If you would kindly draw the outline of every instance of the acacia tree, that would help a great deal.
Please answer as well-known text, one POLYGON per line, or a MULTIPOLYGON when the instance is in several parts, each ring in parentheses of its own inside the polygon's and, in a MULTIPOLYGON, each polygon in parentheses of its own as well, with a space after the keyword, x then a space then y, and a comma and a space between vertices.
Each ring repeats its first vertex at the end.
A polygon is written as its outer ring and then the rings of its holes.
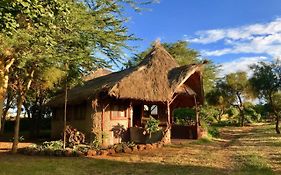
POLYGON ((249 98, 250 98, 254 95, 252 95, 251 87, 248 80, 246 72, 236 72, 238 73, 233 73, 226 75, 224 79, 218 83, 217 87, 215 88, 219 88, 221 90, 222 94, 229 104, 235 107, 239 110, 240 118, 239 117, 239 122, 241 126, 244 126, 245 119, 244 112, 244 101, 249 98))
POLYGON ((70 64, 73 72, 80 73, 99 66, 104 66, 105 62, 97 56, 97 52, 102 53, 107 56, 112 61, 117 61, 121 58, 122 48, 127 48, 126 41, 134 39, 132 35, 127 34, 127 28, 122 25, 126 19, 121 15, 122 9, 120 3, 124 2, 133 5, 132 1, 126 1, 120 0, 114 1, 100 0, 70 1, 58 0, 45 1, 29 0, 5 0, 0 2, 0 25, 1 29, 0 36, 0 81, 2 86, 0 87, 1 107, 4 99, 9 81, 13 84, 13 88, 17 93, 17 112, 13 150, 15 153, 17 149, 18 137, 21 108, 26 99, 26 95, 31 85, 36 81, 41 80, 34 77, 41 77, 45 70, 53 67, 62 70, 66 63, 70 64), (13 70, 13 74, 8 73, 10 69, 13 70))
POLYGON ((280 97, 281 83, 281 61, 279 60, 274 61, 269 63, 263 62, 261 62, 257 64, 252 65, 251 68, 254 72, 253 76, 250 80, 250 82, 259 98, 265 100, 270 107, 272 112, 275 117, 276 121, 275 129, 277 134, 280 134, 279 124, 280 116, 280 106, 277 104, 280 104, 280 99, 277 98, 280 97))

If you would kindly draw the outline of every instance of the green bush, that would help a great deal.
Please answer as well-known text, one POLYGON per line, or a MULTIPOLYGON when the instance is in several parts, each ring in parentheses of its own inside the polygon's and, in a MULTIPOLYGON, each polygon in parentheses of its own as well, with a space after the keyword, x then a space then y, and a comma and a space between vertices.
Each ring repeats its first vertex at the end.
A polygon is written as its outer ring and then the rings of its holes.
POLYGON ((250 123, 257 122, 261 120, 261 115, 255 111, 251 106, 250 108, 246 108, 244 109, 244 113, 246 121, 250 123))
POLYGON ((188 108, 179 108, 173 111, 175 112, 173 114, 176 124, 185 125, 189 124, 188 123, 188 121, 195 120, 196 113, 194 109, 188 108))
POLYGON ((202 119, 207 122, 211 124, 214 123, 218 122, 217 121, 217 116, 219 115, 219 111, 215 108, 211 106, 202 106, 204 107, 200 108, 200 110, 199 114, 201 118, 202 119))
POLYGON ((146 122, 145 129, 147 133, 151 135, 151 133, 152 133, 156 132, 160 130, 159 126, 160 122, 161 121, 157 120, 151 116, 150 115, 150 119, 146 122))
POLYGON ((219 137, 220 135, 218 128, 214 126, 210 126, 209 128, 208 126, 208 134, 209 134, 213 137, 219 137))
POLYGON ((41 146, 42 149, 59 150, 61 150, 63 148, 63 144, 62 140, 57 140, 59 141, 49 141, 49 142, 47 141, 43 142, 43 144, 41 146))

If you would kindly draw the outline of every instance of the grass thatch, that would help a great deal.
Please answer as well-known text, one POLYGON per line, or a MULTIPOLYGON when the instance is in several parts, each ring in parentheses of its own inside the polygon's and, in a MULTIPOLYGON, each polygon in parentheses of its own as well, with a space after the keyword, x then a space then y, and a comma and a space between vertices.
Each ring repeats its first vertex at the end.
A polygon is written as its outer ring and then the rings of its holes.
MULTIPOLYGON (((98 92, 104 92, 109 96, 121 99, 133 99, 157 102, 162 102, 171 100, 178 87, 191 76, 195 71, 201 71, 202 64, 197 64, 182 66, 180 67, 175 60, 164 48, 160 43, 156 43, 152 50, 139 65, 128 69, 92 79, 93 80, 86 81, 83 86, 79 86, 74 88, 69 91, 68 103, 77 103, 83 100, 91 100, 98 92)), ((61 105, 65 102, 64 101, 63 95, 60 95, 47 104, 52 106, 61 105)))

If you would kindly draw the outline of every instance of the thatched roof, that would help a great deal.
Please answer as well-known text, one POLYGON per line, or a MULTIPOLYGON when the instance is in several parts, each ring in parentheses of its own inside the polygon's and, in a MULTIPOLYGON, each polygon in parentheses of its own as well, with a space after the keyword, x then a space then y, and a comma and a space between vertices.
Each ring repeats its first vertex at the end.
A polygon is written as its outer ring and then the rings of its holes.
MULTIPOLYGON (((78 103, 84 100, 92 100, 99 92, 103 92, 112 97, 119 99, 131 99, 155 102, 162 102, 171 100, 174 94, 181 85, 196 71, 201 71, 202 64, 197 64, 182 66, 180 67, 174 59, 164 48, 160 43, 156 43, 152 50, 144 59, 140 64, 134 67, 89 80, 81 86, 78 86, 72 89, 68 93, 68 103, 78 103)), ((60 95, 49 102, 48 105, 53 106, 62 105, 64 102, 64 95, 60 95)))
POLYGON ((113 72, 107 69, 101 68, 99 69, 98 69, 94 71, 93 71, 84 77, 83 76, 83 81, 87 81, 103 76, 107 75, 113 72))

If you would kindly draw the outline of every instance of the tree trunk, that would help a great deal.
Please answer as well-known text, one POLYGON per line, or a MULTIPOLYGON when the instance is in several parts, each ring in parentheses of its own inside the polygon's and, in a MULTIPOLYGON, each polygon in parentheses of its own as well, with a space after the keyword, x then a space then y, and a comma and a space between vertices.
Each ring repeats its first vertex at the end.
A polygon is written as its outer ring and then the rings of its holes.
POLYGON ((9 108, 8 107, 4 109, 3 114, 2 120, 2 124, 0 132, 0 135, 4 134, 6 119, 9 108))
POLYGON ((279 123, 279 116, 276 116, 276 124, 275 129, 277 134, 280 134, 279 123))
POLYGON ((5 61, 4 58, 1 57, 0 60, 0 128, 2 128, 1 120, 3 115, 4 103, 7 92, 8 86, 8 82, 9 78, 8 73, 10 68, 13 64, 15 60, 16 59, 12 58, 8 59, 8 61, 5 61))
POLYGON ((17 150, 19 141, 19 137, 20 121, 20 117, 22 110, 23 100, 23 96, 19 93, 17 101, 17 113, 15 123, 14 134, 14 138, 13 142, 12 151, 13 154, 17 153, 17 150))
POLYGON ((242 126, 244 126, 245 117, 243 109, 244 110, 243 102, 241 97, 238 91, 236 94, 239 101, 238 110, 239 108, 240 116, 240 126, 244 127, 242 126))
POLYGON ((2 128, 2 124, 1 123, 3 115, 4 105, 4 103, 7 91, 8 85, 8 76, 5 76, 3 72, 2 74, 2 72, 0 69, 0 119, 1 117, 0 124, 0 128, 2 128))
POLYGON ((220 111, 218 118, 219 123, 221 120, 221 118, 224 113, 224 109, 223 107, 220 111))
POLYGON ((276 122, 275 129, 277 134, 280 134, 279 123, 280 118, 278 112, 277 113, 276 108, 273 102, 272 95, 272 93, 270 93, 269 96, 270 104, 272 108, 274 114, 276 118, 276 122))
POLYGON ((66 147, 66 127, 67 113, 67 103, 68 93, 67 84, 65 88, 65 92, 64 107, 64 115, 63 126, 64 124, 63 133, 63 149, 67 148, 66 147))

